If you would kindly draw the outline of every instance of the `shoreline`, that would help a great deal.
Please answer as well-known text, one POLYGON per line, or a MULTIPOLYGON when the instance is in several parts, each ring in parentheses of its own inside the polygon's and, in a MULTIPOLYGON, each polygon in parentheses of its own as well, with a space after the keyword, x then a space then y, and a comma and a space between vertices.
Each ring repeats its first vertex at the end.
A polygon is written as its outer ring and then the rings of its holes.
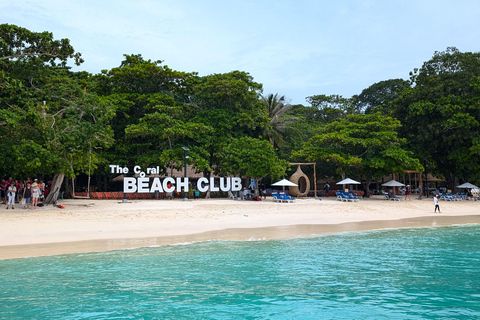
POLYGON ((123 203, 113 200, 67 200, 60 202, 67 208, 45 207, 35 210, 7 210, 0 206, 0 260, 76 253, 97 252, 146 247, 212 241, 248 241, 286 239, 305 236, 345 232, 418 227, 434 227, 480 223, 480 203, 466 201, 441 203, 442 214, 433 214, 433 203, 429 199, 395 202, 376 199, 367 199, 354 203, 337 202, 334 198, 323 198, 323 202, 313 199, 298 199, 293 203, 278 204, 270 200, 256 202, 221 199, 205 199, 192 201, 172 200, 142 200, 123 203))

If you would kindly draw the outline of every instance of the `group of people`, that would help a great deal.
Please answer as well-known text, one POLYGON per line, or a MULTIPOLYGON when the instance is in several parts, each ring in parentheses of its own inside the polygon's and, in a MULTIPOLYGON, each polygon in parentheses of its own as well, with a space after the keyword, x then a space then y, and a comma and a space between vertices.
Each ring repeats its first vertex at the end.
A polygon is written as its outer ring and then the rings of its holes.
POLYGON ((0 183, 0 187, 2 202, 2 204, 6 204, 6 209, 15 209, 15 203, 20 203, 24 209, 36 209, 39 203, 39 199, 42 198, 46 191, 46 185, 42 180, 38 181, 38 179, 33 179, 33 182, 29 177, 24 181, 14 180, 11 178, 7 179, 2 179, 0 183))

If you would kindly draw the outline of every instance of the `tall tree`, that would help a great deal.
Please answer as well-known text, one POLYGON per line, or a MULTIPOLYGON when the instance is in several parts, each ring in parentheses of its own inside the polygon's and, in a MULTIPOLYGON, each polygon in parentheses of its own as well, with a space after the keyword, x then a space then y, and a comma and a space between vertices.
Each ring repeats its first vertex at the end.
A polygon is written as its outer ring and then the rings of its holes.
POLYGON ((317 134, 304 144, 302 149, 293 154, 298 157, 303 157, 310 161, 321 161, 335 164, 340 175, 345 178, 346 174, 354 170, 361 173, 366 180, 366 189, 368 194, 368 186, 372 178, 378 178, 393 173, 400 173, 407 169, 416 170, 423 169, 418 160, 413 157, 411 153, 402 148, 406 141, 398 137, 397 130, 400 126, 400 122, 390 117, 378 113, 366 115, 349 115, 344 119, 335 121, 322 127, 317 134))
MULTIPOLYGON (((94 84, 93 89, 98 94, 103 96, 116 106, 115 117, 112 122, 112 126, 116 143, 109 151, 108 155, 111 163, 130 164, 152 164, 155 158, 152 154, 160 148, 165 140, 157 141, 158 136, 152 132, 161 128, 147 128, 149 124, 154 125, 158 124, 161 117, 165 122, 171 121, 178 123, 183 123, 193 116, 188 106, 181 101, 186 94, 189 79, 196 74, 176 71, 163 64, 161 60, 156 61, 146 60, 140 55, 125 55, 125 59, 121 62, 119 67, 103 71, 93 77, 94 84)), ((164 156, 173 156, 170 151, 165 151, 164 156)), ((170 141, 177 138, 171 133, 169 137, 170 141)), ((162 160, 161 164, 170 162, 162 160)), ((166 149, 172 149, 168 144, 166 149)))
POLYGON ((378 82, 365 89, 357 96, 352 97, 354 102, 355 108, 358 111, 368 113, 373 113, 380 112, 384 114, 388 114, 392 112, 388 109, 388 104, 398 98, 404 89, 410 88, 410 82, 402 79, 392 79, 378 82))
POLYGON ((188 104, 193 115, 191 121, 204 124, 212 129, 211 134, 201 134, 197 137, 199 146, 203 149, 202 153, 209 165, 209 169, 204 169, 204 174, 208 175, 211 170, 218 170, 219 159, 217 151, 231 140, 245 136, 257 137, 261 129, 268 120, 267 112, 259 99, 263 85, 255 82, 252 76, 245 72, 235 71, 223 74, 217 74, 191 79, 191 86, 188 104))
POLYGON ((325 95, 316 95, 307 97, 307 101, 311 104, 311 108, 315 111, 311 115, 319 122, 324 123, 328 123, 339 119, 344 118, 349 114, 353 114, 356 113, 355 108, 353 102, 351 98, 345 98, 340 95, 325 95))
POLYGON ((70 58, 74 59, 76 65, 80 65, 83 61, 79 52, 75 52, 74 48, 70 44, 69 39, 54 40, 51 32, 33 32, 27 29, 18 26, 6 24, 0 24, 0 60, 9 60, 30 61, 37 59, 43 63, 49 63, 54 66, 59 59, 61 66, 66 66, 67 60, 70 58))
POLYGON ((268 121, 263 129, 263 136, 268 139, 272 146, 276 146, 280 147, 284 145, 285 141, 284 140, 283 135, 288 129, 293 130, 293 127, 291 125, 297 118, 293 116, 288 116, 287 113, 291 110, 293 106, 289 104, 285 104, 285 100, 284 96, 278 96, 278 94, 270 94, 266 96, 261 96, 261 99, 265 106, 267 110, 268 116, 270 120, 268 121))
POLYGON ((432 171, 446 177, 450 188, 454 187, 458 179, 480 181, 480 166, 478 159, 480 152, 480 88, 479 84, 480 74, 480 53, 462 52, 455 48, 448 48, 443 52, 436 52, 430 60, 424 63, 420 69, 415 69, 411 74, 412 88, 404 91, 394 103, 394 115, 402 121, 401 136, 407 138, 410 148, 415 151, 418 157, 427 159, 432 171))
POLYGON ((228 144, 223 145, 218 151, 219 165, 223 174, 237 174, 241 176, 253 177, 257 181, 256 186, 258 189, 258 182, 261 177, 270 177, 274 179, 278 178, 284 174, 288 163, 284 160, 278 158, 272 145, 265 140, 245 136, 238 139, 231 139, 228 144))
POLYGON ((1 170, 11 170, 19 175, 44 174, 55 174, 52 188, 53 192, 46 200, 46 204, 56 201, 56 192, 61 184, 65 175, 72 176, 78 173, 94 169, 99 162, 97 148, 106 148, 112 142, 108 123, 113 113, 110 105, 93 93, 86 91, 85 73, 71 73, 66 66, 68 58, 74 58, 76 63, 81 63, 80 54, 75 53, 68 40, 55 41, 49 32, 38 34, 15 26, 1 25, 0 88, 5 89, 0 92, 0 134, 5 142, 0 148, 8 148, 10 162, 7 167, 3 166, 1 170))

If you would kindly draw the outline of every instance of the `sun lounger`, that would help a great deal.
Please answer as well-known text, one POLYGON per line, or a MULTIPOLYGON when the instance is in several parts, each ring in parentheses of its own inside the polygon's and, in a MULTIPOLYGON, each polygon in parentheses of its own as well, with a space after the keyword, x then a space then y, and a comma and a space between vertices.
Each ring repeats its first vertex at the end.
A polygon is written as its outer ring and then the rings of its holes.
POLYGON ((364 198, 360 196, 355 194, 351 191, 349 191, 348 194, 349 197, 359 200, 359 199, 364 198))
POLYGON ((273 196, 275 202, 281 202, 279 203, 285 202, 289 203, 295 201, 295 199, 290 197, 285 194, 279 194, 275 192, 272 192, 272 196, 273 196))
POLYGON ((338 192, 337 195, 337 199, 347 202, 349 201, 353 202, 358 201, 360 200, 358 198, 352 197, 346 193, 342 192, 338 192))
POLYGON ((272 192, 272 196, 275 202, 281 202, 281 200, 279 194, 275 192, 272 192))
POLYGON ((395 195, 389 195, 388 193, 384 193, 384 194, 386 200, 399 201, 404 200, 403 198, 395 195))
POLYGON ((280 199, 284 202, 289 202, 287 203, 295 201, 295 199, 291 197, 290 197, 286 194, 280 194, 280 199))
POLYGON ((439 193, 440 199, 446 201, 450 201, 454 200, 452 198, 445 195, 441 193, 439 193))
POLYGON ((447 193, 446 195, 451 198, 451 199, 455 201, 459 201, 464 200, 460 197, 455 195, 450 194, 452 193, 447 193))

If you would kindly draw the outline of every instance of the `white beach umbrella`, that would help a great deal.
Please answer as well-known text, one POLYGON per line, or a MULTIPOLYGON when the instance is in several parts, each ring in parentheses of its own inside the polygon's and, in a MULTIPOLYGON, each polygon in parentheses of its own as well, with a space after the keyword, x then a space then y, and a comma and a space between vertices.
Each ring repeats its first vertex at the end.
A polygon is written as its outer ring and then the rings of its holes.
POLYGON ((274 186, 289 186, 287 187, 294 186, 298 186, 298 184, 296 184, 286 179, 283 179, 271 185, 274 186))
POLYGON ((296 184, 286 179, 283 179, 271 185, 274 186, 282 186, 282 190, 285 191, 285 187, 288 186, 286 187, 294 186, 298 186, 298 184, 296 184))
POLYGON ((349 178, 347 178, 335 184, 339 185, 356 184, 361 184, 360 182, 353 180, 349 178))
POLYGON ((382 185, 382 186, 389 187, 398 187, 405 186, 405 185, 395 180, 391 180, 383 184, 382 185))
POLYGON ((480 188, 468 182, 465 183, 458 186, 456 187, 459 188, 466 188, 472 189, 476 189, 480 188))

